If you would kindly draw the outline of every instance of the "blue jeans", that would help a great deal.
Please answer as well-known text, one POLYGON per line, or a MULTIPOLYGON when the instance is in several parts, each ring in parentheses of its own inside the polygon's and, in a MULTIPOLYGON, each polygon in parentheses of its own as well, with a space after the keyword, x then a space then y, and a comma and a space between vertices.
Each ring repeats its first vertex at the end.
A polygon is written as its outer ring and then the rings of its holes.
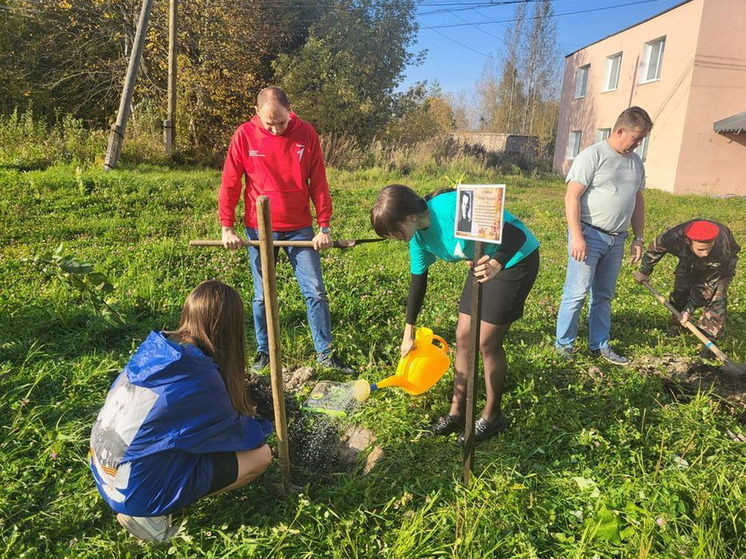
POLYGON ((614 236, 609 235, 581 223, 582 233, 586 243, 586 259, 583 263, 575 260, 569 252, 569 234, 568 238, 568 264, 565 284, 557 320, 556 337, 555 345, 559 348, 572 348, 577 335, 580 315, 586 296, 590 290, 589 329, 589 338, 588 347, 592 351, 608 347, 611 327, 611 301, 614 296, 616 283, 621 268, 627 231, 614 236))
MULTIPOLYGON (((302 295, 305 300, 310 329, 315 349, 320 358, 331 354, 332 337, 331 323, 328 299, 323 280, 319 253, 315 249, 306 247, 285 247, 285 251, 292 267, 302 295)), ((258 351, 269 354, 269 349, 260 256, 258 248, 249 246, 248 251, 254 287, 254 295, 252 303, 255 332, 258 351)), ((273 240, 311 240, 315 234, 311 226, 297 230, 273 233, 273 240)), ((247 239, 258 240, 258 230, 246 228, 247 239)))

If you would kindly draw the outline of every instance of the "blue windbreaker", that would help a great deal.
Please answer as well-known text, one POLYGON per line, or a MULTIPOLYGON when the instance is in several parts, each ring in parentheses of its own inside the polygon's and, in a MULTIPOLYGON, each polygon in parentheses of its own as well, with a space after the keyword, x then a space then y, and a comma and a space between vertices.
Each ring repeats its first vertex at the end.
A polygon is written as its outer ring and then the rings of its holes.
POLYGON ((249 450, 262 446, 272 432, 272 424, 267 420, 240 415, 233 407, 216 363, 193 345, 173 343, 160 332, 151 332, 132 357, 113 384, 93 427, 91 435, 91 465, 98 491, 114 511, 137 516, 154 516, 173 512, 204 496, 212 483, 212 461, 208 453, 249 450))

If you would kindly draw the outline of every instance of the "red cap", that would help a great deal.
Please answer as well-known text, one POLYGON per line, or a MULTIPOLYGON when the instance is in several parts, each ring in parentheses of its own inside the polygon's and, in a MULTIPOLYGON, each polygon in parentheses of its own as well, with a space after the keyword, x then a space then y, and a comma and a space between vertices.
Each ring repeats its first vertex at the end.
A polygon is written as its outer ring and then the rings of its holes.
POLYGON ((684 230, 685 234, 690 240, 700 242, 710 242, 715 240, 719 233, 719 227, 715 224, 709 221, 694 221, 686 226, 684 230))

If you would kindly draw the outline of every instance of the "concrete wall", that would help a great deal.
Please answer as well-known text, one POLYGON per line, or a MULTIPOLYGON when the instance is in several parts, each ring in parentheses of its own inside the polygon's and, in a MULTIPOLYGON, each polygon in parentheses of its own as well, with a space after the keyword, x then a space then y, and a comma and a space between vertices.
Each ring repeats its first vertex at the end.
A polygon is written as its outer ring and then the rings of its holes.
POLYGON ((746 195, 746 131, 739 134, 716 134, 713 129, 714 122, 746 110, 746 0, 705 0, 698 41, 685 126, 686 133, 681 147, 674 192, 679 193, 700 193, 716 195, 746 195))
POLYGON ((499 133, 465 132, 455 132, 450 134, 451 138, 465 144, 475 145, 483 147, 486 151, 499 152, 537 154, 539 147, 539 143, 537 138, 533 136, 529 136, 499 133))

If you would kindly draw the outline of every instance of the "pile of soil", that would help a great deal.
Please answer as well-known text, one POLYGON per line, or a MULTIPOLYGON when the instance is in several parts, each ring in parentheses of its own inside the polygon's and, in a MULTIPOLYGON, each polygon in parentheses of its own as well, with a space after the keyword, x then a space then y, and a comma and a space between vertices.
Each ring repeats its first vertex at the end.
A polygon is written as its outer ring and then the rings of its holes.
POLYGON ((738 417, 739 422, 746 423, 746 374, 734 375, 722 370, 719 364, 708 363, 698 358, 691 358, 676 356, 666 356, 662 358, 650 357, 642 359, 636 359, 633 365, 640 373, 654 375, 660 378, 667 389, 678 397, 686 399, 700 392, 710 392, 717 398, 738 417))
MULTIPOLYGON (((375 436, 368 430, 358 425, 346 425, 328 416, 301 410, 299 403, 317 381, 314 369, 309 366, 283 372, 283 382, 285 394, 285 408, 288 427, 288 440, 291 468, 291 477, 294 484, 303 484, 313 482, 329 482, 335 474, 343 473, 350 474, 360 471, 364 474, 372 470, 383 455, 382 449, 374 444, 375 436)), ((270 378, 252 372, 247 374, 246 383, 247 390, 256 407, 256 414, 274 422, 273 401, 270 378)))

